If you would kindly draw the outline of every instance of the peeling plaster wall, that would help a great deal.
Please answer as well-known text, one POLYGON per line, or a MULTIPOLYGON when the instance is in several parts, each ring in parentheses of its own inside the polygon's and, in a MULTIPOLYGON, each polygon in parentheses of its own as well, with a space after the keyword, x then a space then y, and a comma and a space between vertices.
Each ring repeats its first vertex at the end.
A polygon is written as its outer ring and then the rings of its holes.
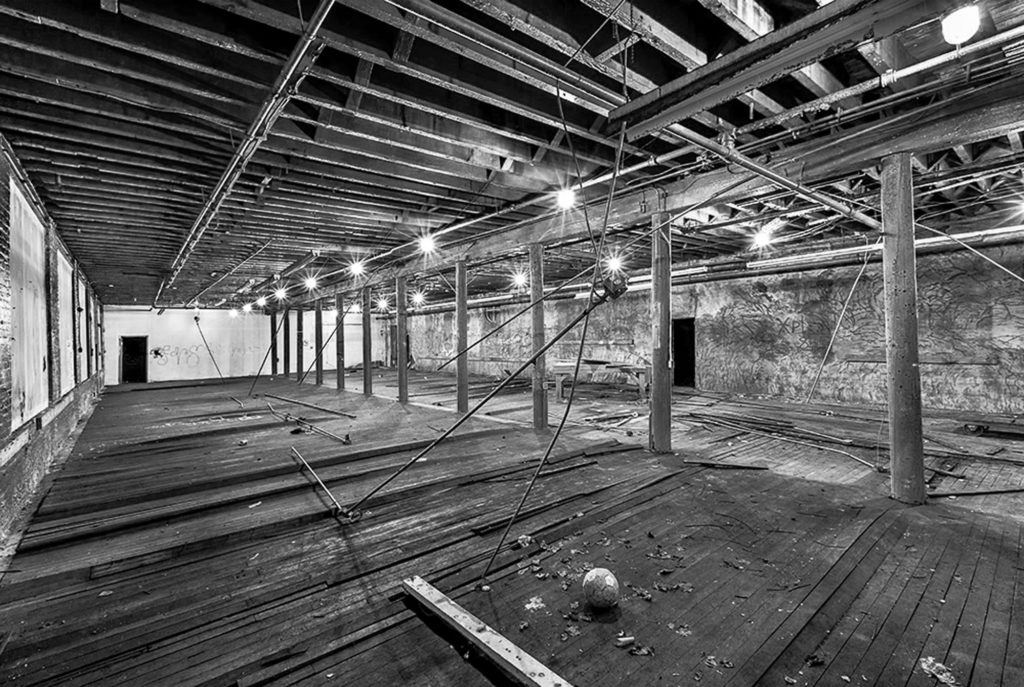
MULTIPOLYGON (((672 317, 696 319, 697 385, 702 389, 803 400, 811 384, 859 267, 840 268, 680 286, 673 288, 672 317)), ((925 406, 1004 413, 1024 412, 1024 285, 971 252, 958 252, 921 256, 917 262, 922 389, 925 406)), ((835 402, 886 403, 884 313, 881 264, 871 264, 861 279, 822 373, 814 399, 835 402)), ((641 363, 649 356, 651 336, 648 293, 641 291, 601 307, 592 318, 584 357, 619 362, 641 363)), ((470 372, 493 374, 515 367, 530 351, 529 318, 525 315, 471 354, 470 372)), ((454 313, 446 313, 410 318, 413 351, 421 367, 430 369, 454 351, 454 313)), ((470 311, 470 341, 477 339, 515 311, 513 307, 470 311)), ((580 310, 582 301, 560 301, 547 305, 546 331, 550 337, 580 310)), ((1024 249, 1020 245, 987 249, 985 253, 1017 274, 1024 274, 1024 249)), ((549 361, 574 358, 578 329, 549 353, 549 361)))

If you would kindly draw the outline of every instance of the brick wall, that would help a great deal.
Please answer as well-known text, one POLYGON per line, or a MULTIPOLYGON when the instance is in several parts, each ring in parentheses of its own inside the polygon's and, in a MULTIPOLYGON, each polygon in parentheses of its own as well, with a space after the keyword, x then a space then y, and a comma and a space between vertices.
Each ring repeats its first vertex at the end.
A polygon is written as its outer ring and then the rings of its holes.
MULTIPOLYGON (((859 267, 848 267, 789 274, 754 277, 673 287, 672 318, 695 318, 698 387, 705 390, 802 400, 812 383, 859 267)), ((922 390, 926 407, 1001 413, 1024 412, 1024 285, 972 253, 963 250, 921 256, 918 261, 918 281, 922 390)), ((830 402, 880 404, 887 402, 881 265, 870 264, 855 293, 826 363, 814 399, 830 402)), ((649 359, 651 336, 648 292, 638 292, 602 306, 592 315, 585 358, 635 363, 649 359)), ((498 375, 526 358, 531 347, 529 316, 523 316, 469 354, 471 372, 498 375)), ((454 353, 454 318, 451 312, 410 318, 412 353, 427 370, 454 353)), ((521 306, 471 310, 470 342, 494 328, 521 306)), ((549 338, 583 308, 581 300, 552 302, 546 306, 546 328, 549 338)), ((985 249, 985 254, 1016 273, 1024 275, 1024 246, 1014 245, 985 249)), ((548 361, 575 357, 578 329, 550 351, 548 361)))
POLYGON ((5 156, 0 155, 0 543, 9 535, 13 523, 33 504, 39 484, 50 468, 76 426, 87 419, 102 385, 102 368, 61 399, 59 346, 67 344, 59 340, 60 310, 58 300, 57 251, 66 251, 52 228, 47 230, 46 284, 49 362, 48 391, 49 406, 35 418, 12 432, 11 423, 12 288, 10 266, 10 180, 14 172, 5 156))

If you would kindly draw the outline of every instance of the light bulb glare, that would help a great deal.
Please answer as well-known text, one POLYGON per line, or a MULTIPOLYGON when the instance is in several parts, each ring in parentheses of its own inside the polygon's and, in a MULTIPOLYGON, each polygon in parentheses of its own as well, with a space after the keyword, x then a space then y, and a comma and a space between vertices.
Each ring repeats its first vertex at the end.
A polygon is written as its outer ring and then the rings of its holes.
POLYGON ((571 209, 574 205, 576 200, 576 195, 574 190, 570 188, 563 188, 558 191, 556 195, 556 203, 559 208, 563 210, 571 209))
POLYGON ((769 246, 772 241, 772 231, 767 228, 763 228, 756 233, 753 238, 753 243, 756 248, 763 248, 769 246))
POLYGON ((623 259, 619 256, 610 256, 605 262, 607 268, 610 272, 615 273, 621 272, 623 268, 623 259))
POLYGON ((436 249, 436 243, 434 237, 428 234, 425 234, 418 239, 418 247, 420 252, 424 254, 432 254, 436 249))
POLYGON ((512 276, 512 280, 513 286, 517 288, 521 288, 526 286, 528 282, 528 276, 525 272, 521 271, 515 271, 512 276))
POLYGON ((230 318, 234 318, 238 316, 238 312, 237 309, 231 308, 228 313, 230 318))
POLYGON ((267 302, 267 301, 266 297, 261 296, 255 302, 257 306, 258 307, 262 308, 266 306, 267 302))
POLYGON ((318 283, 315 277, 310 276, 304 280, 304 284, 307 290, 312 290, 316 288, 318 283))
POLYGON ((286 298, 287 292, 285 288, 280 288, 275 291, 275 298, 280 301, 284 300, 286 298))
POLYGON ((976 34, 980 27, 980 13, 977 5, 969 5, 958 9, 943 18, 941 22, 942 37, 949 45, 958 46, 964 44, 976 34))
POLYGON ((388 312, 390 305, 390 301, 386 298, 380 298, 377 302, 378 311, 379 310, 382 312, 388 312))
POLYGON ((425 301, 425 294, 418 291, 412 294, 411 299, 413 305, 418 306, 422 306, 425 301))
POLYGON ((363 274, 365 270, 365 265, 363 261, 357 261, 350 264, 349 271, 352 276, 359 276, 363 274))

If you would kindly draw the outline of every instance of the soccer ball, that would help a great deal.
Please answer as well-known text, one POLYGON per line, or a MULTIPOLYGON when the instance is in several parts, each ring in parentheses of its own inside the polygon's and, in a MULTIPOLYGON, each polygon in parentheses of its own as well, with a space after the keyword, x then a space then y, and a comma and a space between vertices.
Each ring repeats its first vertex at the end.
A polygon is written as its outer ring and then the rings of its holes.
POLYGON ((583 589, 586 602, 591 606, 598 609, 606 609, 617 605, 619 594, 619 584, 616 578, 609 570, 602 568, 594 568, 587 573, 583 581, 583 589))

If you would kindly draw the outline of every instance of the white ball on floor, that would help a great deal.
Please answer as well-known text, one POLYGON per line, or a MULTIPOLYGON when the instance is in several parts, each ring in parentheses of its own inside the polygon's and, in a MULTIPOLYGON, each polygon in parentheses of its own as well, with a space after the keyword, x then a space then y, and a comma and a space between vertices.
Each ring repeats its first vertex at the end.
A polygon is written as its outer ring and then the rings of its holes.
POLYGON ((609 570, 602 568, 594 568, 587 573, 583 581, 584 596, 587 603, 594 608, 603 609, 610 608, 617 605, 619 596, 619 584, 616 578, 609 570))

